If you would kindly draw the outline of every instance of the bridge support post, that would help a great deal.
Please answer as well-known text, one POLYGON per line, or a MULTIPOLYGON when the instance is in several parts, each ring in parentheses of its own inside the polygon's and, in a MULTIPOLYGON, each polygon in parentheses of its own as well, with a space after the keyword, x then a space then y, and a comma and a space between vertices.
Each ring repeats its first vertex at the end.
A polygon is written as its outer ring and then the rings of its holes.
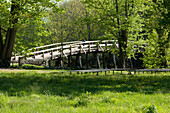
POLYGON ((80 44, 79 46, 79 50, 80 48, 79 53, 79 63, 81 69, 82 67, 82 62, 81 58, 82 48, 80 44))
POLYGON ((99 58, 98 53, 96 53, 97 63, 97 67, 100 68, 100 62, 99 58))
POLYGON ((117 68, 116 59, 115 58, 115 54, 113 54, 113 60, 115 67, 116 70, 117 68))
POLYGON ((72 46, 70 44, 70 55, 68 57, 68 67, 71 68, 71 63, 72 55, 71 57, 72 53, 72 46))
POLYGON ((68 56, 68 67, 71 68, 71 56, 68 56))
POLYGON ((22 66, 24 63, 24 57, 19 57, 18 61, 19 60, 18 64, 19 62, 19 67, 23 67, 22 66))
POLYGON ((79 63, 79 57, 80 56, 76 55, 75 63, 75 67, 78 68, 79 64, 78 61, 79 63))
POLYGON ((82 64, 81 55, 79 55, 79 60, 80 68, 82 68, 82 64))
POLYGON ((98 43, 97 48, 97 54, 96 52, 97 64, 98 68, 100 68, 100 61, 98 53, 99 52, 99 48, 100 48, 98 43))
POLYGON ((48 66, 51 67, 51 60, 48 61, 48 66))
POLYGON ((91 61, 92 67, 93 68, 97 67, 96 66, 96 53, 91 53, 93 54, 92 63, 91 61))
MULTIPOLYGON (((86 53, 86 62, 88 61, 88 53, 86 53)), ((86 63, 86 65, 87 70, 88 68, 88 63, 86 63)))
POLYGON ((63 68, 63 57, 60 57, 60 67, 63 68))
POLYGON ((103 51, 102 55, 103 59, 103 69, 105 69, 105 53, 103 51))
POLYGON ((60 54, 60 65, 62 69, 63 67, 63 43, 61 43, 60 54))

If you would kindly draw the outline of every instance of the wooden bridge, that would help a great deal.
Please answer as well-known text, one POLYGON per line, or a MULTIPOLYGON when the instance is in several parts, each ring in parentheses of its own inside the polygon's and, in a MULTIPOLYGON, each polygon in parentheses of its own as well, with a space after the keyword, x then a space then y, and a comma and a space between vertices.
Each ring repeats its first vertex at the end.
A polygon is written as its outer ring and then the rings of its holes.
MULTIPOLYGON (((106 53, 113 48, 118 47, 118 44, 114 43, 113 44, 113 40, 105 40, 103 41, 97 40, 95 41, 87 41, 83 42, 81 41, 77 41, 58 43, 53 44, 37 47, 28 50, 31 52, 27 53, 27 57, 25 56, 14 55, 11 59, 12 64, 13 63, 18 63, 19 61, 19 64, 26 63, 44 62, 49 61, 49 66, 51 66, 51 62, 54 61, 55 61, 55 66, 65 67, 64 66, 64 64, 67 64, 67 67, 73 67, 73 62, 75 64, 74 65, 78 65, 81 69, 85 64, 87 69, 89 65, 87 64, 93 59, 88 59, 89 57, 89 53, 94 53, 93 58, 94 63, 96 62, 99 69, 101 66, 100 59, 98 54, 100 53, 104 54, 102 56, 102 62, 103 68, 105 68, 106 60, 108 60, 108 58, 105 58, 105 54, 103 53, 106 53), (85 55, 85 57, 83 63, 82 62, 83 56, 81 55, 85 55), (76 56, 77 57, 73 61, 72 56, 76 56)), ((114 67, 118 67, 116 66, 116 62, 114 54, 112 54, 112 59, 114 67)), ((110 51, 109 54, 111 54, 110 51)))

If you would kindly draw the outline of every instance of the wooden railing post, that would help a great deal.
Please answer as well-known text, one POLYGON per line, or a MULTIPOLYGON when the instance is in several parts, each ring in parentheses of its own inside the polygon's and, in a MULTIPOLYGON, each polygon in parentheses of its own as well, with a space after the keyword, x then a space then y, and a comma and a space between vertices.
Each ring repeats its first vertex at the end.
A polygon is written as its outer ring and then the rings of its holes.
POLYGON ((53 50, 51 50, 51 61, 54 57, 53 54, 53 50))
POLYGON ((79 52, 81 55, 82 51, 81 44, 79 44, 79 50, 80 48, 79 52))
POLYGON ((89 43, 89 53, 91 51, 90 42, 89 43))
POLYGON ((99 42, 97 45, 97 53, 99 50, 99 42))
POLYGON ((44 60, 45 57, 44 53, 44 51, 42 56, 44 60))
POLYGON ((14 60, 16 60, 16 53, 14 56, 14 60))
POLYGON ((107 50, 107 40, 105 44, 106 52, 107 50))
POLYGON ((105 52, 102 53, 103 59, 103 67, 105 70, 105 52))
POLYGON ((70 44, 70 57, 72 54, 72 46, 70 44))
POLYGON ((36 55, 34 52, 34 60, 36 55))

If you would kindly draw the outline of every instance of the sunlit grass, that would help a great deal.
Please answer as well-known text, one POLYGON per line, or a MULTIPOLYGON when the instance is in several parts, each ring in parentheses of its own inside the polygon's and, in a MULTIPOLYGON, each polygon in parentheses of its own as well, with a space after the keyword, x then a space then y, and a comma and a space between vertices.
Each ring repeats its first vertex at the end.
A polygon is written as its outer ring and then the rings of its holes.
POLYGON ((65 112, 74 113, 76 112, 81 113, 87 112, 94 113, 102 112, 117 113, 144 113, 151 112, 168 113, 170 110, 169 102, 170 104, 170 73, 149 73, 129 74, 129 76, 126 71, 121 74, 120 72, 111 73, 113 72, 107 73, 103 72, 98 75, 95 73, 83 73, 78 74, 74 73, 70 74, 69 72, 63 74, 60 72, 51 70, 46 73, 45 74, 46 70, 30 70, 26 71, 16 71, 8 72, 0 71, 0 112, 5 113, 22 112, 29 113, 42 112, 46 113, 48 112, 52 113, 57 112, 61 113, 65 112))

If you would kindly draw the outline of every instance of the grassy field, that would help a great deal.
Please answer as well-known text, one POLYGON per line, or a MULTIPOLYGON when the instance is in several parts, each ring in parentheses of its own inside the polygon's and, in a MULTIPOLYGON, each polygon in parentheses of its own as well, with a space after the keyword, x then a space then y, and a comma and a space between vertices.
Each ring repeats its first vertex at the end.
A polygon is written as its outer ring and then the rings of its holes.
POLYGON ((94 74, 85 74, 79 75, 66 73, 62 74, 52 70, 48 71, 42 70, 4 70, 0 70, 0 112, 3 113, 66 113, 64 112, 71 113, 158 113, 170 113, 170 73, 163 73, 155 74, 147 73, 143 74, 143 73, 132 75, 116 73, 114 75, 111 73, 104 74, 103 72, 98 75, 94 74))

